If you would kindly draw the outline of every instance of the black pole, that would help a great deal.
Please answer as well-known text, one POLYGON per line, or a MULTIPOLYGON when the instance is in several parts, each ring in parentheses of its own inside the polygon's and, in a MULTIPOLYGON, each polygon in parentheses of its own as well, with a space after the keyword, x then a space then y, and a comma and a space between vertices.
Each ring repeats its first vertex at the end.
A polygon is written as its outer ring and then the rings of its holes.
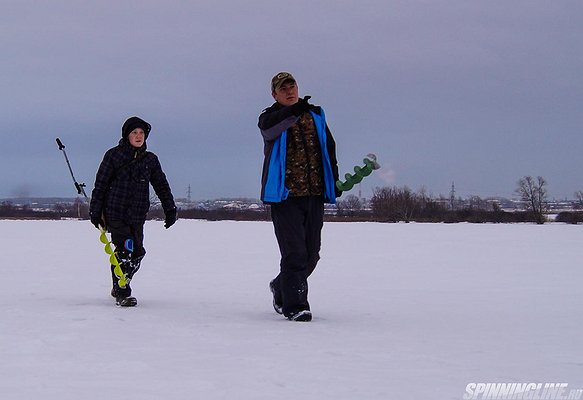
POLYGON ((89 199, 84 189, 86 185, 84 184, 86 183, 78 183, 75 178, 68 158, 65 150, 65 146, 61 141, 59 138, 56 138, 57 145, 59 146, 59 151, 60 149, 63 153, 69 170, 78 194, 83 195, 87 200, 89 199))

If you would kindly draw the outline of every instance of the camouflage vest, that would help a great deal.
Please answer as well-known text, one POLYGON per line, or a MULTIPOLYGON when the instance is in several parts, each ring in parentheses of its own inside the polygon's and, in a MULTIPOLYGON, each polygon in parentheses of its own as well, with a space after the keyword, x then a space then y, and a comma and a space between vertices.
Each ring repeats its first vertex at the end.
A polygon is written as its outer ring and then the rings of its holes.
POLYGON ((312 115, 307 112, 302 114, 298 121, 287 130, 286 159, 285 185, 289 190, 289 196, 299 196, 324 195, 324 186, 322 168, 322 160, 320 144, 312 115))

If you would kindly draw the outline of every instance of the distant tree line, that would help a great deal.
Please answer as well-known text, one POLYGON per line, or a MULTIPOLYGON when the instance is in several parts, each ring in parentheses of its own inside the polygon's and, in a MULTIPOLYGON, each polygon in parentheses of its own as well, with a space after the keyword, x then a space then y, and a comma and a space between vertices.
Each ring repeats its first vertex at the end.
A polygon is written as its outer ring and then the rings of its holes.
MULTIPOLYGON (((547 182, 543 177, 523 176, 517 183, 516 192, 525 206, 526 211, 503 211, 498 203, 484 200, 477 196, 472 196, 460 207, 453 207, 453 203, 444 198, 435 199, 428 196, 424 190, 414 192, 407 187, 384 187, 374 189, 369 210, 364 210, 363 205, 359 198, 351 194, 338 202, 338 211, 336 220, 369 220, 381 222, 444 222, 448 223, 463 222, 482 223, 486 222, 497 223, 533 222, 542 225, 546 220, 549 209, 547 182)), ((556 222, 577 223, 583 222, 583 212, 560 212, 556 218, 556 222)), ((575 193, 579 206, 583 210, 583 190, 575 193)))
MULTIPOLYGON (((569 211, 567 212, 563 212, 559 213, 556 219, 557 222, 571 223, 572 224, 583 223, 583 211, 569 211)), ((575 207, 576 209, 583 210, 583 191, 578 191, 574 193, 577 203, 575 207)))
MULTIPOLYGON (((212 221, 228 220, 241 221, 265 221, 270 220, 269 207, 264 207, 260 210, 249 210, 228 208, 208 209, 199 208, 181 209, 178 214, 180 219, 200 219, 212 221)), ((164 220, 164 211, 160 208, 151 210, 148 214, 148 219, 164 220)))
POLYGON ((384 187, 374 189, 369 210, 363 210, 362 205, 357 197, 349 194, 345 199, 338 201, 338 211, 336 220, 367 220, 381 222, 436 222, 455 223, 459 222, 486 223, 539 222, 538 217, 530 211, 519 211, 509 212, 503 211, 496 202, 488 202, 476 196, 471 197, 462 207, 451 208, 450 202, 443 198, 434 199, 427 195, 425 191, 413 192, 409 187, 384 187))
POLYGON ((41 211, 32 209, 31 207, 27 205, 19 206, 15 205, 8 201, 0 203, 0 218, 5 219, 51 219, 56 220, 61 219, 61 215, 57 212, 51 210, 47 210, 41 211))
MULTIPOLYGON (((326 208, 325 221, 352 221, 399 222, 436 222, 455 223, 460 222, 483 223, 506 223, 529 222, 540 224, 544 223, 549 210, 546 180, 540 176, 536 178, 525 176, 517 182, 516 192, 525 206, 526 211, 503 211, 497 202, 485 200, 477 196, 473 196, 456 206, 448 199, 442 197, 432 198, 423 189, 415 192, 406 186, 401 187, 391 186, 374 188, 372 197, 366 204, 357 196, 347 193, 339 199, 335 208, 326 208)), ((0 218, 60 219, 66 218, 89 219, 89 207, 85 200, 78 198, 72 203, 59 203, 53 206, 51 210, 33 210, 29 205, 15 205, 10 202, 0 203, 0 218)), ((271 219, 269 206, 263 205, 256 209, 216 208, 212 209, 195 207, 179 210, 179 218, 188 219, 253 221, 266 221, 271 219)), ((569 223, 583 223, 583 211, 559 212, 555 221, 569 223)), ((164 212, 152 198, 154 205, 146 218, 164 220, 164 212)), ((583 210, 583 190, 575 193, 579 208, 583 210)))

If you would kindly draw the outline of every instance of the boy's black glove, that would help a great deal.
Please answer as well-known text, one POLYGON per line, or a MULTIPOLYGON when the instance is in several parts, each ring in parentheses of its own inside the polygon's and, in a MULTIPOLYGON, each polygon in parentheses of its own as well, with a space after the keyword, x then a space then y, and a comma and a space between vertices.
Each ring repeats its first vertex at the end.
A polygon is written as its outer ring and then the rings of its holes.
POLYGON ((106 228, 100 213, 94 213, 90 215, 90 217, 91 223, 98 229, 105 229, 106 228))
POLYGON ((304 113, 305 112, 309 111, 309 110, 312 105, 307 101, 312 97, 308 95, 303 98, 299 98, 298 102, 292 106, 294 115, 298 116, 304 113))
POLYGON ((169 210, 165 211, 165 222, 164 227, 167 229, 175 223, 177 219, 177 212, 176 208, 174 208, 169 210))

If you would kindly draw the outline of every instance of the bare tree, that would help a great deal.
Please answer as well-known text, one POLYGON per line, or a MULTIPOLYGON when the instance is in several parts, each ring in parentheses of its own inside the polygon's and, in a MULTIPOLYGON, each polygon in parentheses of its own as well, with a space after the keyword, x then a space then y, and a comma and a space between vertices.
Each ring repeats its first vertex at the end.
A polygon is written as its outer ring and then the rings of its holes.
POLYGON ((396 193, 397 199, 396 204, 397 211, 400 219, 406 222, 410 222, 415 212, 419 207, 419 202, 416 194, 409 188, 406 186, 401 189, 397 189, 396 193))
POLYGON ((371 206, 373 213, 375 217, 382 221, 388 221, 397 222, 398 219, 394 211, 394 189, 391 187, 381 187, 383 188, 376 187, 373 191, 373 195, 371 199, 371 206))
POLYGON ((360 199, 355 195, 351 194, 351 195, 346 196, 346 198, 337 202, 338 215, 346 215, 351 216, 355 215, 358 211, 362 210, 362 203, 360 199))
MULTIPOLYGON (((402 221, 409 222, 420 209, 421 201, 415 193, 405 186, 404 188, 392 187, 375 188, 371 200, 371 204, 374 216, 382 220, 391 221, 402 221)), ((424 197, 423 201, 427 201, 424 197)))
POLYGON ((528 210, 532 212, 535 219, 538 224, 543 224, 545 221, 545 213, 548 209, 546 181, 543 177, 539 176, 535 179, 530 176, 525 176, 518 181, 516 192, 521 196, 521 200, 525 202, 528 210))
POLYGON ((489 202, 476 195, 475 195, 468 197, 468 208, 472 210, 481 210, 488 211, 492 209, 492 208, 489 202))

